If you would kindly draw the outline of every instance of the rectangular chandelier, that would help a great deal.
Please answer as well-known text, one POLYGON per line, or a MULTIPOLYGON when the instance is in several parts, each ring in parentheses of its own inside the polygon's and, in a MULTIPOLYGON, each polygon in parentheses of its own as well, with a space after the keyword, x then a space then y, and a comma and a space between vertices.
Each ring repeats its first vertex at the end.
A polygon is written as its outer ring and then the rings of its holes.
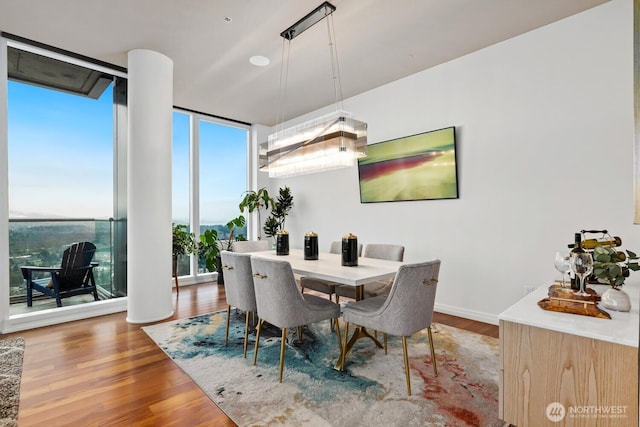
POLYGON ((337 8, 326 1, 280 34, 283 39, 283 55, 281 66, 280 99, 282 101, 286 92, 286 82, 288 74, 288 49, 284 48, 289 46, 292 40, 317 23, 326 19, 336 104, 335 112, 271 134, 266 142, 259 146, 259 162, 260 170, 269 172, 269 177, 284 177, 318 172, 353 166, 358 158, 367 156, 367 124, 352 118, 350 113, 341 111, 342 99, 342 92, 333 24, 333 13, 337 8))
POLYGON ((302 18, 294 24, 282 32, 281 32, 280 36, 287 40, 291 40, 305 31, 335 11, 336 7, 327 1, 326 1, 302 18))
POLYGON ((355 165, 356 159, 367 156, 367 124, 351 118, 351 114, 343 111, 337 111, 332 113, 280 131, 270 135, 267 142, 260 145, 259 156, 260 171, 268 171, 270 177, 284 177, 326 171, 355 165))

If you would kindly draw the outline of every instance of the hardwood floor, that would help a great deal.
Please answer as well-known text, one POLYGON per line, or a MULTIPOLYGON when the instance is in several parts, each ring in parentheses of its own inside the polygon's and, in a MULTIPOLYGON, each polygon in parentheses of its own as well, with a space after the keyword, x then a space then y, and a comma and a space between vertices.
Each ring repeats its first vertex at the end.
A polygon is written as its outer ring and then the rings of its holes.
MULTIPOLYGON (((231 420, 165 355, 141 329, 141 325, 127 324, 124 312, 105 316, 1 336, 23 336, 26 342, 21 388, 19 426, 125 426, 236 426, 231 420)), ((219 310, 226 308, 224 288, 215 283, 195 286, 182 287, 175 301, 174 320, 219 310)), ((486 324, 435 312, 434 321, 498 338, 498 326, 486 324)))

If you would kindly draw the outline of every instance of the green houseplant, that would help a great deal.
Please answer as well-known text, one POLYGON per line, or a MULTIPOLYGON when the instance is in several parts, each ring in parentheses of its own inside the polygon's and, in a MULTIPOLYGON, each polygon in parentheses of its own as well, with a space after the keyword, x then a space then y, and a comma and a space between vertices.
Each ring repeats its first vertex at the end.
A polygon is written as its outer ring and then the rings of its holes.
POLYGON ((178 279, 178 261, 179 257, 191 254, 197 252, 197 246, 194 233, 189 232, 187 226, 183 224, 172 224, 172 274, 175 279, 176 291, 179 292, 178 279))
POLYGON ((244 227, 246 220, 243 215, 239 215, 239 216, 229 221, 226 225, 229 231, 229 235, 228 239, 226 243, 226 250, 231 250, 232 246, 232 240, 246 240, 245 236, 241 235, 235 235, 235 229, 238 228, 244 227))
MULTIPOLYGON (((256 191, 250 190, 243 193, 244 196, 239 205, 240 212, 244 212, 246 210, 250 213, 257 212, 258 218, 258 224, 261 224, 261 220, 260 213, 261 209, 273 209, 275 201, 269 194, 267 189, 263 187, 256 191)), ((258 239, 261 239, 261 233, 259 233, 258 239)))
POLYGON ((204 231, 204 233, 199 236, 198 249, 198 255, 199 259, 203 260, 208 271, 213 272, 218 271, 218 264, 216 263, 216 259, 219 255, 220 249, 218 242, 218 232, 214 229, 209 229, 204 231))
POLYGON ((271 214, 265 222, 263 229, 267 237, 274 237, 278 231, 285 230, 285 221, 292 208, 294 207, 293 196, 289 187, 285 186, 280 188, 278 197, 274 204, 271 214))
POLYGON ((593 275, 598 282, 610 285, 610 288, 601 295, 601 305, 607 308, 622 312, 630 311, 631 307, 631 302, 627 293, 619 288, 624 284, 626 278, 630 276, 630 271, 636 271, 640 270, 640 266, 638 262, 639 258, 634 252, 628 250, 621 252, 612 247, 602 246, 598 245, 593 250, 593 275))
MULTIPOLYGON (((199 241, 197 247, 197 252, 200 259, 203 260, 208 271, 213 272, 217 271, 218 275, 217 284, 224 284, 223 273, 221 267, 220 251, 223 249, 227 250, 231 250, 232 241, 234 240, 235 231, 235 227, 243 227, 245 224, 245 219, 242 214, 228 222, 226 226, 229 231, 229 237, 224 243, 218 240, 218 231, 214 229, 207 230, 199 236, 199 241)), ((238 235, 235 240, 244 240, 244 236, 238 235)))
POLYGON ((614 247, 601 246, 599 245, 594 248, 593 253, 594 264, 593 265, 593 274, 599 283, 609 284, 613 289, 617 289, 624 284, 626 278, 630 276, 630 271, 640 271, 639 258, 633 251, 626 250, 626 253, 617 251, 614 247))

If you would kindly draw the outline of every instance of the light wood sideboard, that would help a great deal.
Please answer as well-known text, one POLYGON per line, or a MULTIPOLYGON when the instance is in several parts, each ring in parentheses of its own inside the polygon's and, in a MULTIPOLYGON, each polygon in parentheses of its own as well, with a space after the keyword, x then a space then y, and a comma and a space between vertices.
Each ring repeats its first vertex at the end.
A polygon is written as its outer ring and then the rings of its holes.
POLYGON ((547 286, 543 286, 519 301, 500 315, 500 397, 499 415, 502 420, 518 427, 533 426, 638 426, 638 343, 640 319, 638 312, 640 292, 637 285, 624 285, 632 300, 632 310, 628 314, 607 310, 613 319, 604 319, 565 313, 546 311, 537 306, 537 302, 547 296, 547 286))

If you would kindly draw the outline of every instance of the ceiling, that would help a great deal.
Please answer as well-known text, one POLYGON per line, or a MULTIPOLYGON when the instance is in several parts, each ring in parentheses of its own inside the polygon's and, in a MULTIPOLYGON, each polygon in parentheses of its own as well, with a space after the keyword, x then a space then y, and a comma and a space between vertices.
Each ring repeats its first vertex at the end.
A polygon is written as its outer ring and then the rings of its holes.
MULTIPOLYGON (((174 105, 235 120, 272 126, 281 120, 297 116, 336 102, 325 19, 291 41, 285 99, 279 103, 281 64, 284 43, 280 33, 321 4, 322 0, 72 0, 0 0, 0 30, 9 33, 123 67, 127 67, 127 51, 138 48, 151 49, 167 56, 174 61, 174 105), (270 59, 269 66, 259 67, 250 64, 249 57, 260 54, 270 59)), ((333 16, 343 98, 347 98, 602 4, 609 0, 332 0, 336 9, 333 16)))

